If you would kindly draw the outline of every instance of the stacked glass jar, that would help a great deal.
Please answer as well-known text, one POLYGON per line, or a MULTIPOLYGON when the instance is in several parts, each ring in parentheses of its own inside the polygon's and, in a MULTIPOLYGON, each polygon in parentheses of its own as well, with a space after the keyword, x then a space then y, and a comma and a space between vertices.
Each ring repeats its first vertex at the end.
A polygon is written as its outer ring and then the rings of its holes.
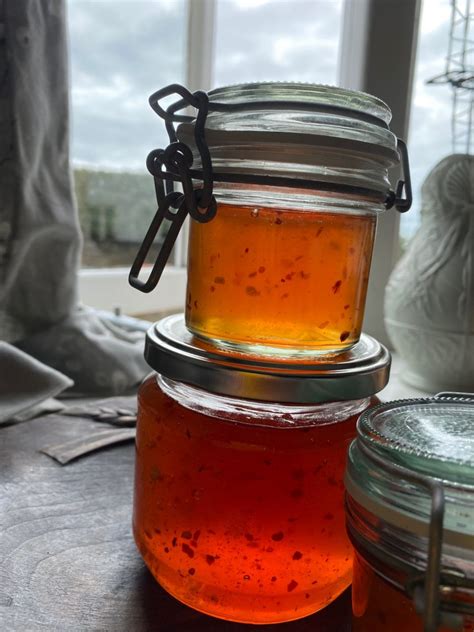
POLYGON ((353 632, 398 632, 402 630, 413 632, 474 632, 474 395, 447 393, 425 400, 403 400, 380 405, 362 414, 358 423, 358 437, 350 447, 345 481, 347 490, 346 505, 348 531, 355 550, 353 585, 353 632))
POLYGON ((157 185, 159 210, 132 269, 131 284, 148 292, 157 281, 186 213, 191 213, 186 314, 161 319, 147 334, 145 356, 155 372, 140 388, 135 489, 134 528, 136 542, 153 575, 166 590, 193 608, 224 619, 253 623, 285 622, 316 612, 334 600, 351 582, 353 553, 344 526, 343 479, 347 448, 355 436, 357 417, 374 402, 389 378, 390 354, 379 342, 361 333, 377 215, 388 206, 408 207, 410 202, 391 192, 387 170, 399 163, 399 144, 389 128, 390 112, 385 104, 370 95, 321 86, 271 83, 235 86, 192 95, 177 85, 151 96, 151 105, 166 121, 172 144, 164 151, 153 151, 148 163, 157 185), (145 256, 164 218, 172 223, 148 282, 137 279, 145 256), (163 112, 159 100, 175 90, 184 98, 163 112), (193 120, 175 113, 189 103, 198 110, 193 120), (180 180, 183 194, 163 188, 163 180, 180 180), (174 132, 173 121, 182 122, 174 132))

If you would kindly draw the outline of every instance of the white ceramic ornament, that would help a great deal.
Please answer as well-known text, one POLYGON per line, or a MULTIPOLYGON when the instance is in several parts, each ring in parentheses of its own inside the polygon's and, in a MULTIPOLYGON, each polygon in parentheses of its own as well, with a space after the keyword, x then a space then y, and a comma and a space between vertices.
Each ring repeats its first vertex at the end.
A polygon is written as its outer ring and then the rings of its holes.
POLYGON ((385 322, 392 343, 405 362, 407 369, 402 378, 416 387, 429 391, 454 390, 474 392, 474 155, 456 154, 445 158, 434 167, 427 177, 422 187, 422 224, 407 251, 395 267, 386 289, 385 300, 385 322))

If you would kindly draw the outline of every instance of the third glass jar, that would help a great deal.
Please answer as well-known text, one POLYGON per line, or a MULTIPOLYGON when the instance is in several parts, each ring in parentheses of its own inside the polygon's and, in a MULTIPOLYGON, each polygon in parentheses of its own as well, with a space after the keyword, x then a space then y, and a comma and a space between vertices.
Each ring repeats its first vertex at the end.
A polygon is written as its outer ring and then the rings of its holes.
POLYGON ((449 393, 432 399, 402 400, 380 405, 362 414, 358 423, 358 438, 350 447, 345 481, 347 526, 355 551, 352 592, 354 632, 454 632, 474 632, 474 436, 472 430, 474 419, 474 398, 466 394, 449 393), (439 532, 434 528, 434 505, 437 513, 442 512, 439 532), (440 550, 440 574, 436 575, 436 565, 432 561, 440 550), (433 585, 435 589, 434 595, 429 591, 433 585))
MULTIPOLYGON (((235 86, 213 90, 209 100, 231 105, 246 104, 240 112, 210 112, 206 125, 206 135, 216 176, 214 191, 218 204, 217 217, 207 223, 190 222, 186 323, 191 332, 224 348, 260 354, 281 355, 313 355, 344 350, 357 343, 360 337, 378 213, 385 209, 384 202, 389 188, 388 169, 399 162, 396 137, 387 127, 391 117, 390 109, 381 101, 367 94, 315 85, 270 83, 235 86), (289 177, 301 183, 301 188, 264 185, 265 175, 289 177), (229 184, 219 183, 219 174, 240 174, 242 182, 229 184), (320 182, 319 189, 304 187, 309 180, 320 182), (247 176, 255 181, 251 184, 244 180, 247 176)), ((178 138, 192 147, 193 124, 182 124, 178 130, 178 138)))

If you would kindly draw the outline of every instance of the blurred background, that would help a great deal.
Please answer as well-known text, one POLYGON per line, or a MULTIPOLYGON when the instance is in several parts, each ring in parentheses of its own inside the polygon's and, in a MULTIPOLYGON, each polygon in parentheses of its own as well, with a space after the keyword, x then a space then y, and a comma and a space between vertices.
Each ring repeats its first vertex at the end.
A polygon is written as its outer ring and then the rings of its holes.
MULTIPOLYGON (((153 183, 145 168, 145 159, 150 150, 168 144, 164 126, 148 106, 147 97, 158 88, 177 81, 193 89, 205 89, 234 83, 270 80, 301 81, 365 89, 382 98, 387 94, 387 82, 392 77, 401 103, 390 102, 399 136, 406 130, 411 162, 414 197, 412 211, 379 230, 378 240, 389 243, 390 264, 377 264, 377 251, 372 274, 383 268, 382 276, 373 282, 382 289, 394 264, 420 225, 420 184, 436 162, 453 151, 451 127, 453 111, 451 86, 426 83, 444 71, 450 36, 451 0, 404 1, 400 2, 357 0, 68 0, 72 107, 72 156, 76 193, 84 239, 80 288, 84 303, 137 316, 181 309, 184 293, 185 235, 177 248, 162 287, 150 297, 127 289, 123 268, 128 268, 155 210, 153 183), (370 29, 377 23, 376 12, 393 11, 393 31, 383 34, 386 54, 370 55, 370 29), (413 48, 412 55, 403 52, 406 48, 413 48)), ((381 301, 369 302, 368 310, 376 311, 372 320, 381 320, 381 301)))

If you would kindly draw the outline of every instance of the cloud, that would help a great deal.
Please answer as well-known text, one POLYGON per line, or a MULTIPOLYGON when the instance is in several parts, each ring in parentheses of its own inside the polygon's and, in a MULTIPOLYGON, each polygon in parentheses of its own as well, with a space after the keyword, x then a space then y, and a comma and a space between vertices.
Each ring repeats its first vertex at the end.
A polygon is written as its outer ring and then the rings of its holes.
MULTIPOLYGON (((106 168, 143 170, 146 157, 150 149, 167 144, 167 137, 161 122, 148 106, 148 96, 157 89, 172 82, 184 83, 187 20, 185 0, 68 0, 72 93, 72 153, 74 162, 106 168)), ((215 60, 215 85, 258 80, 290 80, 327 83, 336 83, 338 37, 342 0, 218 0, 215 60)))
POLYGON ((337 83, 337 60, 342 11, 342 0, 274 0, 270 2, 255 3, 249 8, 240 0, 218 2, 217 12, 214 86, 245 82, 274 80, 279 81, 301 81, 317 83, 333 84, 337 83))
POLYGON ((143 171, 146 157, 150 150, 167 142, 163 124, 148 105, 148 96, 160 87, 175 82, 184 83, 186 13, 184 0, 68 0, 71 73, 71 92, 73 131, 72 154, 74 162, 112 168, 126 167, 143 171))
MULTIPOLYGON (((72 154, 75 162, 104 168, 145 170, 145 159, 151 149, 168 144, 164 126, 148 105, 148 96, 157 89, 172 82, 184 83, 187 21, 185 0, 68 0, 71 62, 73 134, 72 154)), ((253 81, 284 80, 337 84, 338 49, 342 23, 343 0, 217 0, 216 32, 214 70, 214 86, 253 81)), ((452 93, 448 86, 426 86, 426 80, 444 72, 449 33, 450 7, 448 0, 430 0, 424 3, 418 49, 409 139, 408 137, 415 197, 415 209, 403 218, 402 230, 412 231, 418 222, 419 192, 422 180, 435 163, 451 151, 451 127, 452 93)), ((394 56, 393 43, 387 42, 388 50, 394 56)))

